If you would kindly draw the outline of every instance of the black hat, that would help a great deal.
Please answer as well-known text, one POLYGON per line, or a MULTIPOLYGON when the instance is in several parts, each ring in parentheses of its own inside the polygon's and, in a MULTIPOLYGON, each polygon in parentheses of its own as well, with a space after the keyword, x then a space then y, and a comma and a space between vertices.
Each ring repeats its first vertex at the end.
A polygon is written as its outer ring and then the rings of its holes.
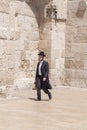
POLYGON ((38 55, 40 55, 44 57, 46 56, 42 50, 38 55))

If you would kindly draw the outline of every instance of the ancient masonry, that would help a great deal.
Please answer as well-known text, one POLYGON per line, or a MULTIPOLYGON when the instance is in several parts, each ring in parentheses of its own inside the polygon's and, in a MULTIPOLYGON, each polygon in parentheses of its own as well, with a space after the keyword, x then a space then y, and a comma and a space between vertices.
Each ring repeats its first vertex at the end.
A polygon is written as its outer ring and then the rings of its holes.
POLYGON ((47 20, 45 16, 45 7, 49 4, 50 0, 1 0, 0 3, 0 86, 9 85, 15 84, 14 83, 14 81, 23 80, 29 79, 29 81, 33 83, 34 79, 36 66, 37 62, 37 55, 39 50, 44 50, 46 54, 47 55, 46 60, 48 60, 50 64, 50 75, 51 83, 55 86, 61 85, 81 87, 86 87, 87 85, 87 19, 86 0, 82 1, 78 0, 54 0, 55 3, 58 11, 56 24, 55 25, 55 20, 50 20, 52 21, 47 20))

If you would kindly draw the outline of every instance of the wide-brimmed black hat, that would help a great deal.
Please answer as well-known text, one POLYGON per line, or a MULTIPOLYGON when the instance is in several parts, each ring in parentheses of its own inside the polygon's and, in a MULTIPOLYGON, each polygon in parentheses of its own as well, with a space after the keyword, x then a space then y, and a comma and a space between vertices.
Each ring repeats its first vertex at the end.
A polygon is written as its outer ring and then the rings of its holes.
POLYGON ((40 55, 44 57, 46 56, 42 50, 38 55, 40 55))

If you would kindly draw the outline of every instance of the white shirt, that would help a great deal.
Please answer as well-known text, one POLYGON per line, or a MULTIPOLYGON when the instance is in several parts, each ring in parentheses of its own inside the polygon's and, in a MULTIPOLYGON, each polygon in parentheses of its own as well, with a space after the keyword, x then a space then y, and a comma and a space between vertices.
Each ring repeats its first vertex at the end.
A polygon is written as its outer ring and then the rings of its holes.
POLYGON ((42 60, 39 64, 39 75, 41 76, 42 75, 41 70, 42 65, 43 61, 42 60))

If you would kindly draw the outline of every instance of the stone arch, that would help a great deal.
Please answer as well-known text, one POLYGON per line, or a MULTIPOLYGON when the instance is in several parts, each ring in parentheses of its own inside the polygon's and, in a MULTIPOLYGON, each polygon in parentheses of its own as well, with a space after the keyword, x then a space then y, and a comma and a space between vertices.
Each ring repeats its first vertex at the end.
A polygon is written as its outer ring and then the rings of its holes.
POLYGON ((34 14, 37 21, 38 26, 39 30, 39 42, 38 49, 40 50, 44 50, 46 52, 47 56, 47 58, 49 61, 50 63, 51 56, 50 58, 51 54, 50 55, 51 51, 51 25, 50 21, 46 20, 45 15, 45 10, 46 4, 47 6, 50 2, 50 0, 43 0, 45 1, 41 0, 21 0, 24 2, 25 1, 28 6, 30 7, 34 14))
MULTIPOLYGON (((45 1, 41 0, 22 0, 23 3, 24 1, 31 9, 34 14, 38 25, 39 33, 39 39, 38 50, 42 50, 46 52, 47 58, 50 63, 51 59, 51 31, 50 28, 51 30, 51 25, 49 21, 47 20, 46 20, 45 16, 44 12, 45 14, 45 6, 49 4, 50 0, 43 0, 45 1)), ((17 0, 20 1, 21 1, 21 0, 17 0)))
POLYGON ((45 22, 44 15, 44 10, 46 5, 49 4, 50 0, 43 0, 45 1, 41 0, 16 0, 18 1, 25 2, 31 9, 34 14, 37 21, 39 28, 40 26, 40 22, 43 22, 41 21, 45 22))

